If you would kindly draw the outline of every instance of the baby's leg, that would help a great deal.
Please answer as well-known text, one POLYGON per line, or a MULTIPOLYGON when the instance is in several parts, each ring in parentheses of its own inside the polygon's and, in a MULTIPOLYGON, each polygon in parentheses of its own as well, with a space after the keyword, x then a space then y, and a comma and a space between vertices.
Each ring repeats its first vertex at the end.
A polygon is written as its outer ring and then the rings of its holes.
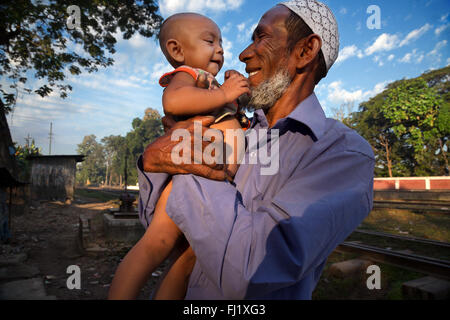
POLYGON ((157 203, 152 221, 144 235, 127 254, 117 269, 109 291, 109 299, 135 299, 151 273, 167 258, 181 237, 182 233, 176 225, 165 212, 166 203, 172 187, 171 181, 163 191, 157 203))
POLYGON ((195 255, 191 247, 189 246, 185 250, 176 260, 173 265, 171 265, 168 272, 162 281, 153 298, 155 300, 183 300, 185 297, 188 285, 190 275, 192 272, 195 262, 195 255))
POLYGON ((149 247, 148 248, 151 252, 155 265, 153 269, 160 265, 169 255, 175 246, 176 243, 182 235, 182 234, 178 227, 166 213, 165 209, 170 192, 172 188, 172 182, 170 182, 163 191, 156 205, 153 218, 146 232, 146 239, 149 247))
POLYGON ((232 116, 228 116, 221 121, 215 124, 211 125, 211 128, 218 129, 223 131, 224 137, 224 142, 226 146, 225 150, 226 162, 228 171, 234 175, 239 167, 238 163, 241 161, 244 154, 245 144, 244 132, 239 122, 236 118, 232 116))

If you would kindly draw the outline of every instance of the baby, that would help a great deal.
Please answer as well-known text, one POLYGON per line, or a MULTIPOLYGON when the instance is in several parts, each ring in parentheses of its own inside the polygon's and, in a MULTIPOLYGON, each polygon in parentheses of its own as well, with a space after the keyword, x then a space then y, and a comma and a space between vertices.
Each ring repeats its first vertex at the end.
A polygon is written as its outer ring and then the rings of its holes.
MULTIPOLYGON (((242 95, 250 93, 247 79, 235 71, 229 72, 225 81, 221 87, 215 79, 224 62, 221 33, 217 25, 211 20, 201 15, 192 13, 180 13, 169 17, 161 27, 159 39, 162 52, 175 70, 162 76, 159 82, 161 86, 166 87, 163 94, 163 106, 165 114, 171 116, 178 121, 197 115, 212 115, 217 119, 211 127, 224 131, 224 143, 233 150, 227 159, 227 169, 233 177, 237 169, 237 149, 243 147, 227 140, 225 133, 226 129, 242 130, 242 126, 235 116, 238 110, 236 99, 242 95), (205 76, 209 85, 208 90, 196 86, 197 80, 201 73, 205 76)), ((163 191, 156 205, 152 221, 144 235, 125 257, 118 267, 109 292, 109 299, 134 299, 153 271, 176 249, 181 253, 170 268, 154 297, 156 299, 184 299, 189 277, 195 262, 195 256, 192 250, 186 243, 181 232, 164 210, 172 187, 171 181, 163 191), (184 248, 180 245, 184 241, 184 248)))

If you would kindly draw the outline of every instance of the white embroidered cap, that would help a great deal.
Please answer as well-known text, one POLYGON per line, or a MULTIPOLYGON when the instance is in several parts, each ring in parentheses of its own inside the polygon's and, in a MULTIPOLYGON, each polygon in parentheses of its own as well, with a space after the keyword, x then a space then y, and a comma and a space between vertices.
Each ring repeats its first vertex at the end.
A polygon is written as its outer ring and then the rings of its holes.
POLYGON ((337 22, 331 10, 324 4, 315 0, 292 0, 290 1, 278 3, 287 7, 303 19, 306 24, 310 27, 313 32, 321 37, 322 41, 322 51, 326 65, 327 71, 329 70, 338 57, 339 49, 339 38, 337 22))

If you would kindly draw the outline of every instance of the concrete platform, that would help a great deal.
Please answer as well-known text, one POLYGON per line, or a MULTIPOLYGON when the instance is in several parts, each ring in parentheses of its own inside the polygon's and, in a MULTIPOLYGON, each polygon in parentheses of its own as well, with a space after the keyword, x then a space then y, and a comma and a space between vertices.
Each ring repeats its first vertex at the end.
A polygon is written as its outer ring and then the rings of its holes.
POLYGON ((402 286, 402 294, 405 299, 436 300, 445 300, 450 299, 450 282, 446 281, 442 279, 438 279, 433 277, 428 276, 423 278, 417 279, 403 283, 402 286))
POLYGON ((348 260, 332 264, 329 269, 329 273, 333 276, 340 278, 344 278, 356 275, 362 272, 366 272, 368 267, 374 263, 367 260, 357 259, 348 260))
POLYGON ((14 281, 6 283, 0 286, 0 300, 56 300, 56 296, 47 296, 45 290, 43 279, 39 278, 33 278, 31 279, 14 281))
POLYGON ((134 244, 142 237, 145 232, 145 230, 138 218, 115 218, 112 214, 106 213, 103 215, 103 219, 104 235, 107 240, 124 242, 134 244))
POLYGON ((13 280, 18 279, 31 278, 36 276, 40 274, 40 272, 38 268, 33 266, 30 266, 22 264, 16 264, 18 265, 9 266, 0 268, 0 280, 13 280))
POLYGON ((23 262, 27 260, 28 257, 26 253, 20 253, 18 254, 11 255, 4 257, 0 257, 0 267, 10 266, 18 264, 23 262))

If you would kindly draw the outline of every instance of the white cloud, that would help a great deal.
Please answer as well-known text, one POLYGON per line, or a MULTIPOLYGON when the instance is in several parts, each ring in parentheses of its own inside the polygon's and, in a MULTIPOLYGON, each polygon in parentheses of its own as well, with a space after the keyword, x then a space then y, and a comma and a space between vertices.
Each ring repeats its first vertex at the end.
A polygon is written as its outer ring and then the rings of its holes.
POLYGON ((448 16, 449 16, 449 13, 446 14, 442 16, 441 15, 440 21, 442 22, 446 21, 448 16))
POLYGON ((373 54, 373 53, 385 51, 390 51, 397 48, 405 46, 411 42, 416 40, 424 34, 433 26, 427 23, 423 26, 408 33, 408 34, 404 39, 400 41, 399 36, 395 35, 384 33, 377 38, 374 43, 365 49, 365 54, 369 56, 373 54))
POLYGON ((246 22, 244 22, 238 25, 237 26, 239 32, 237 37, 237 41, 241 43, 249 43, 251 39, 252 34, 256 27, 257 27, 258 23, 255 23, 247 27, 247 23, 251 23, 250 22, 249 20, 246 24, 246 22))
POLYGON ((384 51, 389 51, 397 47, 398 45, 399 40, 397 35, 392 35, 385 33, 384 33, 378 37, 372 45, 365 49, 365 53, 366 55, 370 55, 377 52, 384 51))
POLYGON ((408 44, 412 41, 416 40, 430 29, 431 29, 432 26, 428 23, 418 29, 416 29, 412 31, 400 42, 399 46, 401 47, 408 44))
POLYGON ((345 15, 347 13, 347 9, 344 7, 342 8, 341 8, 339 12, 341 12, 339 13, 345 15))
POLYGON ((447 25, 443 25, 435 29, 435 34, 438 36, 450 26, 450 24, 445 24, 447 25))
POLYGON ((445 46, 447 45, 447 40, 443 40, 439 42, 438 42, 435 46, 433 50, 428 53, 427 55, 437 55, 439 50, 445 46))
POLYGON ((421 63, 425 56, 422 54, 418 56, 415 62, 417 64, 421 63))
POLYGON ((337 57, 336 63, 340 63, 346 60, 351 57, 356 56, 359 58, 365 57, 364 56, 361 50, 356 47, 358 46, 354 45, 350 45, 352 46, 347 46, 345 47, 341 50, 339 52, 338 59, 337 57))
POLYGON ((365 91, 359 89, 352 91, 347 90, 341 87, 343 85, 342 81, 335 81, 328 85, 327 89, 328 93, 327 99, 331 102, 335 104, 339 104, 351 102, 357 102, 369 99, 371 97, 383 91, 386 85, 390 80, 382 82, 376 84, 373 89, 365 91))
POLYGON ((221 31, 223 34, 229 32, 231 29, 233 25, 231 22, 227 22, 227 24, 221 28, 221 31))
POLYGON ((383 61, 382 61, 380 56, 374 56, 373 60, 376 64, 377 62, 380 67, 384 65, 383 61))
POLYGON ((418 53, 416 48, 412 52, 408 53, 406 53, 401 59, 397 60, 402 63, 413 63, 413 62, 417 64, 421 63, 425 57, 426 56, 422 53, 418 53))
POLYGON ((387 61, 392 61, 394 59, 395 55, 394 54, 390 54, 387 59, 389 60, 387 61))
POLYGON ((173 68, 169 63, 165 62, 166 63, 158 63, 154 64, 152 69, 151 78, 153 80, 158 81, 161 76, 165 73, 170 71, 174 69, 173 68))
POLYGON ((232 64, 232 60, 233 56, 231 49, 232 49, 232 42, 228 40, 228 39, 224 37, 222 40, 222 45, 224 52, 224 63, 225 65, 229 65, 232 64))
POLYGON ((167 17, 175 13, 184 12, 191 12, 204 13, 208 11, 213 11, 211 12, 234 10, 239 8, 242 4, 244 0, 197 0, 193 1, 185 0, 159 0, 159 7, 161 12, 164 17, 167 17))
POLYGON ((411 61, 412 53, 408 53, 404 55, 404 57, 399 60, 399 62, 406 63, 410 63, 411 61))

